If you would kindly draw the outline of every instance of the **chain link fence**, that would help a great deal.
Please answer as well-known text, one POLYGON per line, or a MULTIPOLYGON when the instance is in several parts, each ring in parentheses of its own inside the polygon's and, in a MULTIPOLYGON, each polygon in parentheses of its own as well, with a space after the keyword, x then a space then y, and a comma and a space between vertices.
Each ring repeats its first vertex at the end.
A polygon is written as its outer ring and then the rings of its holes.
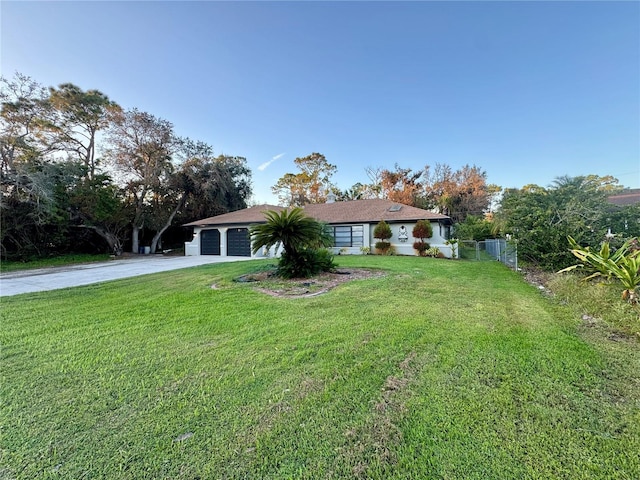
POLYGON ((508 241, 504 239, 488 239, 483 241, 465 240, 459 242, 459 258, 479 261, 500 261, 514 270, 518 270, 517 243, 514 241, 508 241))

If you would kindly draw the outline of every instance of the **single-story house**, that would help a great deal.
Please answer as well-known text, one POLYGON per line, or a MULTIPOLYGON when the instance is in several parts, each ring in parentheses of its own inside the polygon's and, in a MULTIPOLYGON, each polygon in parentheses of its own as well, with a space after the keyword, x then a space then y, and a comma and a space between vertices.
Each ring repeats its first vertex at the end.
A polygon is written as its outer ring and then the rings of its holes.
MULTIPOLYGON (((374 229, 380 220, 387 222, 393 231, 390 241, 396 253, 404 255, 417 255, 412 246, 417 239, 413 239, 412 232, 417 220, 430 220, 434 235, 426 241, 433 247, 438 247, 445 256, 451 257, 451 247, 444 242, 449 238, 452 221, 448 216, 382 199, 370 199, 368 200, 340 201, 305 205, 303 209, 306 215, 329 225, 334 238, 333 253, 348 254, 361 254, 363 248, 368 247, 373 253, 376 240, 373 236, 374 229)), ((185 255, 252 256, 259 258, 276 255, 278 252, 264 250, 252 255, 249 226, 266 222, 264 212, 268 210, 281 211, 287 207, 268 205, 259 205, 248 208, 204 219, 189 223, 183 226, 194 228, 193 240, 185 243, 185 255)))
POLYGON ((608 202, 617 206, 623 206, 632 205, 640 203, 640 189, 627 189, 614 195, 608 196, 608 202))

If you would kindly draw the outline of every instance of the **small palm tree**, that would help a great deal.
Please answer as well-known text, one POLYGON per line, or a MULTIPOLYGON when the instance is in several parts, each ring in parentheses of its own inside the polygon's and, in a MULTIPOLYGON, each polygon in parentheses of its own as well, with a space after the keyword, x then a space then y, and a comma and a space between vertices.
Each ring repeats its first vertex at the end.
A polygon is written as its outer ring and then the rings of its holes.
POLYGON ((308 276, 316 269, 308 264, 313 262, 314 254, 318 249, 330 246, 334 240, 324 224, 304 215, 302 208, 294 208, 289 210, 265 212, 266 223, 250 226, 250 233, 252 240, 252 248, 254 255, 263 247, 270 248, 279 244, 283 245, 284 253, 280 261, 280 272, 286 272, 287 277, 308 276))

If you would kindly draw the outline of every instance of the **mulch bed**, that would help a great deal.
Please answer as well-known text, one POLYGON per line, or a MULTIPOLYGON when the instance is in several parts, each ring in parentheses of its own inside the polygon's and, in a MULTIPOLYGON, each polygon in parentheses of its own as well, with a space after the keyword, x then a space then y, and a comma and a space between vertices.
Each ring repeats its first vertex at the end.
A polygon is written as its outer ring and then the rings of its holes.
POLYGON ((340 269, 330 273, 328 272, 309 278, 285 279, 275 276, 272 271, 268 271, 245 275, 237 279, 238 282, 245 282, 254 284, 254 288, 258 291, 271 296, 291 298, 302 298, 316 296, 325 293, 339 285, 350 281, 357 280, 382 277, 386 274, 381 271, 359 268, 352 268, 348 269, 340 269))

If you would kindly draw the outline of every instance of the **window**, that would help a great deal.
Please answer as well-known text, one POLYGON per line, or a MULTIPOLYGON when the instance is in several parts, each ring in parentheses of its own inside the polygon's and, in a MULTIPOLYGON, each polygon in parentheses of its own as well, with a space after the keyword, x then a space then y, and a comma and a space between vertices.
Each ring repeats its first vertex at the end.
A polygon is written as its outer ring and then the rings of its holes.
POLYGON ((439 226, 440 236, 446 240, 449 240, 451 237, 451 227, 448 225, 444 225, 443 223, 439 222, 439 226))
POLYGON ((360 247, 364 245, 364 230, 362 225, 355 225, 351 226, 339 226, 331 227, 333 231, 334 245, 336 247, 360 247))

